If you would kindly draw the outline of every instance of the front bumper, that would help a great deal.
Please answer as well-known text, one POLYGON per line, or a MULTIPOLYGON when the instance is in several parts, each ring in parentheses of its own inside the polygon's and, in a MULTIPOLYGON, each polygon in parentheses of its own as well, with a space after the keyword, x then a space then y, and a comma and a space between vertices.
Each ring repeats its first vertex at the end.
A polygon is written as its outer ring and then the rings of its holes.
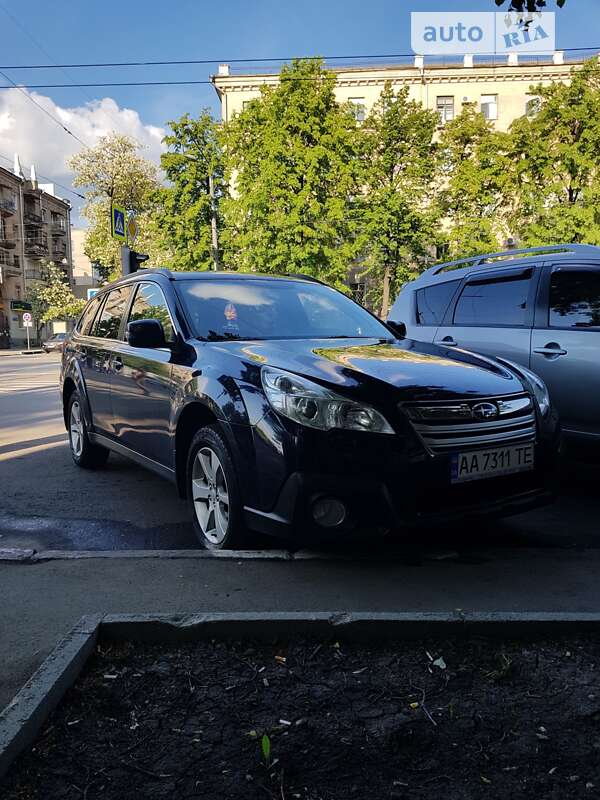
POLYGON ((559 445, 557 441, 536 446, 536 469, 528 472, 454 485, 450 483, 450 454, 445 454, 397 464, 392 472, 362 473, 350 468, 341 473, 296 471, 287 478, 271 511, 245 507, 245 521, 249 528, 274 536, 304 540, 339 537, 361 530, 416 528, 468 518, 499 517, 520 513, 551 503, 556 495, 559 445), (324 496, 332 496, 344 502, 348 511, 347 519, 339 527, 326 529, 317 525, 312 518, 311 507, 315 500, 324 496))

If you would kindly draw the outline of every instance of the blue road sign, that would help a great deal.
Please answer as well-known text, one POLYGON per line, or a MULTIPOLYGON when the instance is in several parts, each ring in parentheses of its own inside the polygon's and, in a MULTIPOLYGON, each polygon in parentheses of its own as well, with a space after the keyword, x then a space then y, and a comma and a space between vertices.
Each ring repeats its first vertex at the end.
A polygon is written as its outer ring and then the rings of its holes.
POLYGON ((111 233, 113 238, 123 242, 126 240, 126 212, 125 208, 113 204, 111 207, 111 233))

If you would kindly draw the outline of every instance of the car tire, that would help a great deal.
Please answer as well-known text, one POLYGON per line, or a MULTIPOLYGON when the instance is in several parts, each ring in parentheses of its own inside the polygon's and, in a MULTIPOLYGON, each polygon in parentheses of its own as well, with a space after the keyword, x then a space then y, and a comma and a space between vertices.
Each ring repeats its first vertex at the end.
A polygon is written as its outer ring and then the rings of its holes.
POLYGON ((83 416, 82 401, 78 391, 74 391, 69 398, 67 409, 67 426, 71 455, 77 466, 87 469, 98 469, 105 465, 109 456, 109 451, 105 448, 91 443, 88 436, 83 416))
POLYGON ((244 526, 241 496, 237 475, 229 449, 217 425, 211 425, 200 429, 195 435, 190 445, 187 464, 187 496, 190 507, 194 531, 200 543, 205 549, 214 550, 241 549, 249 545, 249 536, 244 526))

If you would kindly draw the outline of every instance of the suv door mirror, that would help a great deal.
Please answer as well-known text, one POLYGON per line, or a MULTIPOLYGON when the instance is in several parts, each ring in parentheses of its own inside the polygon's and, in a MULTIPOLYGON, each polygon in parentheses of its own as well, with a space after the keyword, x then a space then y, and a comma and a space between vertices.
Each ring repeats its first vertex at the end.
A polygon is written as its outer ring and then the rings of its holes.
POLYGON ((396 322, 389 319, 386 324, 391 330, 397 338, 401 339, 406 338, 407 332, 406 325, 402 322, 396 322))
POLYGON ((126 339, 130 346, 140 348, 162 348, 167 347, 166 339, 163 327, 160 321, 156 319, 145 319, 134 321, 128 323, 127 328, 126 339))

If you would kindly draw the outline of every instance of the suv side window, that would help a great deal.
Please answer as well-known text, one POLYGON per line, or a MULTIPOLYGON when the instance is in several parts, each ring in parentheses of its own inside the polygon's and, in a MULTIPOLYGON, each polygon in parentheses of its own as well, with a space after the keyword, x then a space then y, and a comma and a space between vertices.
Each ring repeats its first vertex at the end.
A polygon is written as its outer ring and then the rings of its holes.
POLYGON ((100 305, 101 297, 99 296, 94 296, 86 306, 77 324, 77 332, 82 335, 89 335, 94 320, 100 305))
POLYGON ((417 304, 416 316, 417 324, 426 326, 441 325, 446 311, 455 292, 460 284, 460 280, 456 280, 433 285, 416 291, 416 306, 417 304))
POLYGON ((465 285, 456 305, 453 321, 455 325, 478 326, 526 326, 528 322, 528 306, 533 270, 512 274, 470 281, 465 285))
POLYGON ((163 292, 157 284, 153 283, 141 283, 138 287, 130 312, 128 322, 149 319, 155 319, 161 322, 165 333, 166 342, 173 342, 175 337, 173 325, 168 307, 163 292))
POLYGON ((593 270, 557 270, 552 273, 550 283, 550 292, 549 315, 548 323, 550 327, 566 329, 580 329, 600 327, 600 268, 593 270))
POLYGON ((109 293, 105 302, 101 313, 94 327, 94 335, 98 337, 112 339, 117 339, 119 334, 120 326, 131 292, 131 286, 125 286, 113 290, 109 293))

